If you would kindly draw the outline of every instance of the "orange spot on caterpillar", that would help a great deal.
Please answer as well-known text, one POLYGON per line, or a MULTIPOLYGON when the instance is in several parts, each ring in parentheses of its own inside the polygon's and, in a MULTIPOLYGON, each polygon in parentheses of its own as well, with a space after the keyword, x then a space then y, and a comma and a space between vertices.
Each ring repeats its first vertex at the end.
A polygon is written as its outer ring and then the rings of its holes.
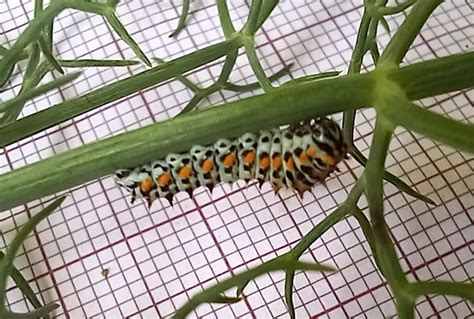
POLYGON ((209 159, 206 159, 202 164, 202 166, 201 167, 204 173, 207 173, 213 170, 214 166, 213 160, 209 159))
POLYGON ((282 164, 282 160, 280 155, 277 155, 273 157, 273 160, 272 165, 274 169, 274 170, 278 170, 280 169, 282 164))
POLYGON ((244 162, 246 165, 250 165, 254 163, 255 161, 256 156, 255 151, 251 151, 247 153, 244 158, 244 162))
POLYGON ((157 178, 158 185, 159 184, 161 186, 165 186, 169 185, 171 181, 171 177, 169 173, 165 173, 161 175, 157 178))
POLYGON ((326 155, 324 157, 323 155, 322 161, 326 164, 332 166, 336 164, 336 161, 332 156, 326 155))
POLYGON ((184 166, 182 167, 181 167, 178 174, 181 179, 185 179, 190 177, 192 174, 192 169, 188 166, 184 166))
POLYGON ((226 167, 232 167, 235 163, 236 159, 236 155, 233 153, 228 153, 230 154, 226 155, 223 162, 226 167))
POLYGON ((294 162, 292 157, 289 157, 286 163, 287 169, 292 170, 294 169, 294 162))
POLYGON ((260 164, 260 168, 265 169, 267 169, 270 165, 270 160, 269 156, 265 156, 261 158, 260 161, 259 166, 260 164))
POLYGON ((154 185, 154 183, 152 179, 150 178, 148 178, 144 180, 140 183, 140 188, 142 192, 143 193, 147 193, 151 191, 154 185))
POLYGON ((317 153, 317 149, 315 147, 311 146, 309 146, 306 151, 306 153, 308 156, 313 158, 316 157, 317 153))
POLYGON ((302 152, 299 157, 300 162, 303 164, 308 164, 309 162, 308 156, 303 152, 302 152))

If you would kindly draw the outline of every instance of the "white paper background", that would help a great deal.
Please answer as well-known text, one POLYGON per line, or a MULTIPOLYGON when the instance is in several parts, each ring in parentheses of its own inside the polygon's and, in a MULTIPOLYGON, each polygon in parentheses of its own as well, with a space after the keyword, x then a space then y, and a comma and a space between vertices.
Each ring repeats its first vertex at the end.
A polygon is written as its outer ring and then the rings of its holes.
MULTIPOLYGON (((200 187, 192 200, 183 192, 172 209, 165 201, 155 203, 150 212, 143 204, 129 205, 128 199, 109 177, 74 188, 61 209, 40 225, 24 245, 15 263, 44 302, 57 302, 62 306, 54 313, 61 318, 167 317, 191 296, 216 282, 285 252, 344 199, 363 169, 352 159, 340 167, 342 172, 300 199, 289 191, 274 196, 268 184, 260 191, 253 185, 244 190, 243 184, 217 187, 212 195, 200 187), (106 280, 101 273, 104 268, 110 269, 106 280)), ((404 267, 412 280, 440 279, 473 282, 473 157, 400 129, 392 143, 387 162, 389 170, 437 202, 438 206, 430 207, 399 192, 390 185, 386 186, 386 215, 404 267)), ((299 273, 296 277, 294 299, 298 317, 382 317, 396 314, 389 290, 375 267, 366 241, 354 219, 338 224, 313 245, 303 258, 331 264, 341 270, 333 274, 299 273)), ((362 1, 301 1, 282 2, 257 37, 259 53, 268 74, 278 71, 284 64, 295 63, 290 78, 331 70, 346 71, 362 10, 362 1)), ((192 95, 180 82, 170 81, 61 124, 0 151, 0 174, 99 139, 147 125, 176 115, 192 95)), ((119 17, 147 55, 170 60, 223 39, 213 1, 194 1, 187 27, 176 40, 168 37, 177 23, 180 1, 123 1, 118 10, 119 17)), ((64 59, 81 58, 134 59, 133 52, 111 31, 102 18, 65 10, 56 21, 54 38, 57 55, 64 59)), ((474 16, 469 0, 445 1, 430 19, 407 56, 407 63, 473 50, 474 16)), ((191 316, 208 318, 253 317, 259 318, 287 317, 283 294, 283 273, 272 273, 250 283, 242 302, 232 305, 202 305, 191 316)), ((73 84, 35 100, 25 108, 24 116, 142 70, 141 67, 88 69, 73 84)), ((33 1, 0 1, 0 45, 11 46, 32 15, 33 1)), ((474 94, 471 90, 424 100, 424 105, 447 116, 472 123, 474 94)), ((457 298, 437 296, 418 300, 417 315, 423 317, 438 315, 447 318, 463 317, 473 313, 472 305, 457 298)), ((41 200, 2 214, 0 218, 0 247, 8 245, 20 224, 42 207, 41 200)), ((374 111, 359 112, 356 129, 357 145, 367 154, 373 127, 374 111)), ((219 73, 222 60, 191 73, 189 78, 207 86, 219 73)), ((245 57, 241 56, 230 79, 241 84, 256 81, 245 57)), ((12 282, 7 299, 12 310, 24 311, 30 307, 12 282)), ((245 1, 232 1, 232 17, 237 25, 242 25, 248 9, 245 1)), ((231 92, 217 93, 202 106, 238 98, 231 92)), ((19 90, 19 76, 13 82, 13 89, 2 93, 2 99, 7 99, 19 90)), ((394 30, 402 20, 400 15, 388 21, 394 30)), ((380 42, 385 45, 389 38, 381 28, 380 42)))

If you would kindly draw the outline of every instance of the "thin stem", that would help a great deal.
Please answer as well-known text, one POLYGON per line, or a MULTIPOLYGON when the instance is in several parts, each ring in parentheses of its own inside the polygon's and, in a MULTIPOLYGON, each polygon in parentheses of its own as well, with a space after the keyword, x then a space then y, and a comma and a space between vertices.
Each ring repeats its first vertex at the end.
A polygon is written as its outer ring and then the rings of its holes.
POLYGON ((258 22, 256 28, 257 30, 261 28, 279 2, 279 0, 263 0, 263 1, 258 19, 258 22))
POLYGON ((61 197, 49 205, 40 212, 29 219, 20 229, 14 238, 0 263, 0 313, 5 312, 5 306, 7 279, 13 268, 14 268, 13 263, 15 257, 20 247, 26 238, 41 221, 46 218, 55 210, 60 206, 63 201, 64 201, 65 197, 61 197))
MULTIPOLYGON (((403 318, 411 318, 414 304, 410 297, 406 295, 405 289, 408 284, 407 280, 399 262, 393 243, 387 230, 384 218, 383 195, 383 177, 384 165, 390 142, 394 129, 392 125, 383 118, 378 112, 377 116, 370 156, 364 174, 367 181, 366 188, 368 203, 375 244, 375 256, 381 271, 384 275, 395 297, 399 316, 403 318)), ((377 104, 384 104, 384 100, 380 100, 377 104)))
POLYGON ((234 50, 236 51, 229 52, 225 60, 220 74, 217 81, 215 82, 217 83, 221 86, 225 84, 227 82, 234 67, 238 56, 238 50, 234 50))
POLYGON ((75 72, 58 78, 45 84, 35 88, 25 91, 14 98, 5 102, 0 105, 0 112, 8 112, 11 108, 15 108, 15 106, 19 104, 22 105, 27 101, 46 93, 50 91, 66 84, 78 78, 82 74, 79 72, 75 72))
MULTIPOLYGON (((227 82, 223 85, 223 89, 230 91, 239 92, 244 93, 242 92, 247 92, 255 90, 261 87, 259 82, 254 82, 249 84, 243 85, 239 85, 227 82)), ((290 73, 290 71, 293 65, 291 62, 289 65, 285 66, 281 69, 269 77, 269 80, 272 82, 277 80, 290 73)), ((331 76, 335 75, 331 72, 331 76)), ((284 84, 289 83, 288 81, 284 84)))
POLYGON ((221 25, 222 28, 226 39, 229 39, 236 31, 233 25, 230 15, 227 3, 227 0, 217 0, 217 3, 218 13, 221 25))
POLYGON ((63 70, 51 51, 49 46, 46 42, 42 34, 40 34, 38 40, 39 46, 42 52, 46 59, 50 64, 53 68, 62 74, 64 74, 64 70, 63 70))
POLYGON ((216 285, 208 288, 204 291, 193 296, 186 304, 176 311, 173 318, 184 318, 194 309, 200 304, 208 302, 212 302, 215 298, 231 288, 240 286, 242 282, 248 282, 264 274, 280 270, 293 269, 298 269, 318 271, 331 271, 331 268, 320 265, 315 265, 298 262, 295 262, 286 258, 278 257, 272 260, 254 268, 233 276, 232 277, 222 281, 216 285))
POLYGON ((244 45, 245 49, 250 65, 256 76, 262 88, 265 92, 269 92, 274 88, 265 73, 265 72, 257 55, 254 39, 253 37, 248 37, 250 38, 245 38, 244 45))
POLYGON ((36 40, 43 29, 49 22, 65 8, 61 5, 57 5, 55 1, 54 3, 50 5, 44 10, 38 14, 36 18, 31 21, 26 29, 23 31, 14 44, 6 53, 0 61, 0 88, 4 86, 13 71, 15 64, 18 60, 20 55, 26 47, 27 45, 36 40))
POLYGON ((285 285, 284 289, 285 295, 285 299, 287 306, 288 312, 290 316, 291 319, 293 319, 296 317, 293 299, 293 290, 294 284, 295 270, 291 269, 286 271, 285 278, 285 285))
POLYGON ((147 66, 152 66, 151 62, 135 41, 130 35, 123 25, 119 20, 113 11, 112 12, 108 12, 104 15, 106 19, 113 29, 128 46, 132 49, 139 59, 143 61, 147 66))
POLYGON ((364 190, 365 180, 362 176, 356 183, 349 194, 348 197, 344 203, 329 215, 308 233, 302 239, 289 253, 293 258, 297 259, 320 237, 329 229, 337 223, 349 215, 356 205, 358 201, 364 190))
MULTIPOLYGON (((350 215, 357 206, 357 202, 362 194, 364 189, 364 179, 363 177, 358 180, 356 184, 352 189, 348 197, 344 203, 315 226, 309 233, 305 235, 297 245, 286 254, 292 260, 298 260, 305 251, 328 230, 336 224, 350 215)), ((286 270, 285 281, 285 298, 291 319, 295 317, 294 303, 293 302, 292 293, 294 282, 295 271, 292 269, 286 270)))
MULTIPOLYGON (((363 58, 366 52, 366 48, 367 36, 370 24, 372 19, 365 10, 362 17, 359 27, 357 35, 356 43, 354 48, 348 70, 348 74, 353 74, 360 73, 363 58)), ((348 143, 352 145, 353 143, 354 126, 356 114, 356 110, 350 110, 345 112, 343 116, 343 132, 345 139, 348 143)))
POLYGON ((140 91, 144 89, 158 84, 217 59, 225 55, 230 51, 234 50, 240 46, 240 38, 233 38, 226 41, 195 52, 168 62, 138 74, 102 87, 79 97, 61 103, 5 126, 0 128, 0 147, 2 147, 48 128, 79 115, 116 100, 140 91))
POLYGON ((408 287, 408 291, 416 297, 423 295, 449 295, 458 297, 463 298, 469 300, 472 304, 474 301, 474 284, 470 283, 463 283, 443 281, 418 281, 420 282, 411 283, 408 287))
POLYGON ((189 14, 190 6, 190 0, 183 0, 182 11, 179 19, 177 28, 175 30, 170 36, 171 37, 176 37, 184 28, 189 14))
MULTIPOLYGON (((384 179, 396 187, 401 191, 415 198, 423 201, 427 203, 433 205, 437 205, 432 199, 417 192, 399 178, 396 176, 385 170, 384 173, 384 179)), ((355 147, 352 151, 352 155, 354 159, 362 165, 366 166, 367 162, 367 158, 355 147)))
POLYGON ((424 0, 422 1, 418 1, 414 4, 412 9, 405 20, 390 41, 380 57, 379 66, 398 66, 402 61, 407 52, 417 36, 418 36, 421 30, 428 18, 432 13, 444 0, 424 0))
MULTIPOLYGON (((42 306, 41 302, 39 300, 27 281, 23 276, 20 271, 13 267, 11 271, 10 275, 13 280, 22 293, 35 309, 41 308, 42 306)), ((0 264, 5 256, 4 253, 0 251, 0 264)))
POLYGON ((258 20, 260 13, 262 5, 263 0, 251 0, 251 4, 250 9, 246 23, 242 29, 242 33, 246 36, 248 36, 253 37, 253 36, 258 29, 258 20))
MULTIPOLYGON (((184 76, 182 75, 178 75, 174 78, 179 81, 189 89, 193 92, 196 93, 202 90, 199 86, 195 84, 184 76)), ((166 63, 166 61, 160 58, 153 58, 153 60, 157 61, 157 62, 162 64, 166 63)))

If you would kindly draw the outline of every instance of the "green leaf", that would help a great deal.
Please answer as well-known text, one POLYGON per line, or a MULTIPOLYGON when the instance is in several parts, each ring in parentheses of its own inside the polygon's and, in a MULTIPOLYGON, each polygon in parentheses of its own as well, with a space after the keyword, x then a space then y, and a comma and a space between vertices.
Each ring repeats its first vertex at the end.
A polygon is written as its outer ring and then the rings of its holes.
POLYGON ((228 51, 234 50, 240 46, 240 39, 231 39, 231 40, 217 44, 182 57, 173 60, 125 79, 120 80, 95 90, 91 91, 84 95, 64 102, 0 128, 0 147, 3 147, 14 142, 32 135, 43 130, 97 108, 101 106, 160 83, 226 55, 228 51))
POLYGON ((208 302, 212 303, 227 304, 231 304, 236 303, 242 300, 242 298, 234 297, 227 297, 222 295, 218 295, 209 299, 208 302))
MULTIPOLYGON (((436 206, 436 204, 433 200, 426 196, 419 193, 413 189, 399 178, 387 171, 384 171, 384 179, 389 182, 396 187, 401 191, 415 198, 423 201, 429 204, 436 206)), ((354 159, 362 165, 366 166, 367 162, 367 158, 353 145, 351 153, 354 159)))
POLYGON ((71 82, 80 76, 82 74, 79 72, 75 72, 61 77, 42 85, 23 92, 14 98, 0 104, 0 114, 5 114, 0 117, 7 116, 7 113, 14 109, 19 105, 23 105, 27 101, 44 94, 59 87, 71 82))
MULTIPOLYGON (((42 307, 41 303, 27 281, 23 276, 20 271, 15 268, 17 267, 13 267, 10 275, 13 280, 17 286, 26 298, 35 309, 38 309, 42 307)), ((0 251, 0 264, 5 256, 4 253, 0 251)))
POLYGON ((182 11, 179 19, 177 28, 175 30, 170 36, 171 37, 176 37, 184 28, 189 14, 190 6, 190 0, 183 0, 182 11))
POLYGON ((5 303, 6 295, 7 277, 11 274, 14 267, 13 263, 16 255, 20 247, 29 234, 30 234, 39 223, 46 218, 61 205, 66 197, 63 196, 53 202, 37 214, 33 216, 21 227, 11 243, 10 244, 6 253, 0 263, 0 314, 5 311, 5 303))
POLYGON ((408 292, 414 296, 414 298, 424 295, 449 295, 458 297, 463 298, 468 300, 472 303, 474 303, 474 284, 470 283, 464 283, 452 282, 436 280, 437 281, 420 281, 412 283, 407 288, 408 292))
POLYGON ((139 61, 131 60, 108 60, 86 59, 76 59, 74 60, 59 60, 58 62, 60 66, 67 68, 71 68, 106 67, 124 67, 129 66, 136 65, 140 63, 139 61))
POLYGON ((130 35, 114 13, 113 12, 105 15, 105 17, 108 22, 114 30, 127 45, 132 49, 139 59, 143 61, 147 65, 151 67, 152 65, 150 61, 135 41, 130 35))
POLYGON ((41 49, 46 59, 54 69, 55 69, 62 74, 64 74, 64 72, 60 65, 53 55, 51 49, 48 45, 44 39, 42 35, 40 35, 38 39, 38 42, 41 49))
POLYGON ((296 317, 293 299, 293 292, 294 282, 295 270, 287 270, 285 274, 285 300, 287 305, 287 309, 291 319, 293 319, 296 317))

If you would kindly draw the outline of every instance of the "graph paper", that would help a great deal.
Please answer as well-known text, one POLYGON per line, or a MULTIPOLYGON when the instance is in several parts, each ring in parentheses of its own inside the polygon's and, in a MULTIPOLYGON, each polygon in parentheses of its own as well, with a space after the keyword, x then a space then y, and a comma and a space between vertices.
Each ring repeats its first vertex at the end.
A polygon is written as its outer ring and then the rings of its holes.
MULTIPOLYGON (((341 171, 322 185, 315 187, 301 199, 292 191, 282 191, 275 196, 267 184, 261 189, 252 184, 247 187, 241 183, 216 187, 212 194, 204 188, 196 189, 194 200, 184 193, 177 194, 173 208, 165 201, 156 201, 149 211, 144 203, 130 204, 128 196, 108 176, 63 192, 69 196, 59 210, 41 223, 23 245, 15 263, 43 303, 55 302, 61 306, 53 314, 59 318, 146 318, 169 317, 193 295, 227 278, 286 252, 315 225, 342 203, 363 169, 352 158, 340 165, 341 171)), ((437 206, 429 206, 402 193, 389 184, 385 186, 386 219, 396 243, 402 266, 410 280, 440 279, 472 283, 474 272, 473 246, 474 242, 473 209, 473 157, 402 129, 397 129, 386 164, 387 169, 436 202, 437 206)), ((294 300, 297 318, 391 317, 397 312, 389 289, 375 265, 368 245, 357 222, 349 219, 338 224, 313 244, 301 259, 333 265, 339 271, 329 274, 298 272, 295 279, 294 300)), ((332 70, 346 72, 363 8, 361 0, 339 0, 309 1, 298 0, 281 2, 256 38, 259 55, 268 75, 293 62, 291 73, 280 82, 304 75, 332 70)), ((192 95, 180 82, 172 80, 80 116, 0 150, 0 174, 83 145, 176 116, 192 95)), ((223 40, 214 1, 193 1, 186 29, 176 39, 168 38, 176 26, 181 8, 179 1, 144 1, 122 1, 118 8, 118 17, 148 56, 169 60, 223 40)), ((55 54, 61 58, 134 59, 134 53, 115 35, 102 17, 66 10, 55 21, 55 54)), ((428 21, 405 59, 405 64, 473 50, 473 4, 468 0, 444 1, 428 21)), ((191 318, 288 318, 283 295, 284 275, 279 271, 253 280, 245 290, 242 302, 231 305, 203 304, 190 314, 191 318)), ((85 68, 80 78, 71 84, 28 103, 21 116, 26 116, 60 102, 143 70, 143 65, 123 68, 85 68)), ((0 1, 0 44, 10 47, 32 17, 34 1, 0 1)), ((461 318, 473 314, 473 304, 455 297, 432 296, 419 299, 416 309, 417 317, 461 318)), ((432 110, 466 123, 473 123, 473 89, 423 100, 422 104, 432 110)), ((43 207, 50 196, 0 214, 0 248, 8 246, 20 225, 43 207)), ((374 111, 369 109, 358 113, 356 124, 356 145, 367 155, 373 129, 374 111)), ((189 73, 188 78, 203 85, 211 84, 223 66, 220 60, 189 73)), ((7 301, 12 311, 24 312, 31 308, 14 283, 9 281, 7 301)), ((243 84, 256 80, 245 57, 241 55, 231 77, 232 82, 243 84)), ((230 1, 232 19, 237 27, 243 25, 248 11, 248 1, 230 1)), ((250 95, 225 92, 214 95, 199 106, 203 107, 250 95)), ((1 97, 6 100, 18 92, 21 76, 16 76, 1 97)), ((393 31, 404 20, 402 14, 388 20, 393 31)), ((385 46, 390 36, 381 28, 380 44, 385 46)), ((364 71, 373 67, 367 58, 364 71)), ((22 64, 18 74, 26 67, 22 64)))

